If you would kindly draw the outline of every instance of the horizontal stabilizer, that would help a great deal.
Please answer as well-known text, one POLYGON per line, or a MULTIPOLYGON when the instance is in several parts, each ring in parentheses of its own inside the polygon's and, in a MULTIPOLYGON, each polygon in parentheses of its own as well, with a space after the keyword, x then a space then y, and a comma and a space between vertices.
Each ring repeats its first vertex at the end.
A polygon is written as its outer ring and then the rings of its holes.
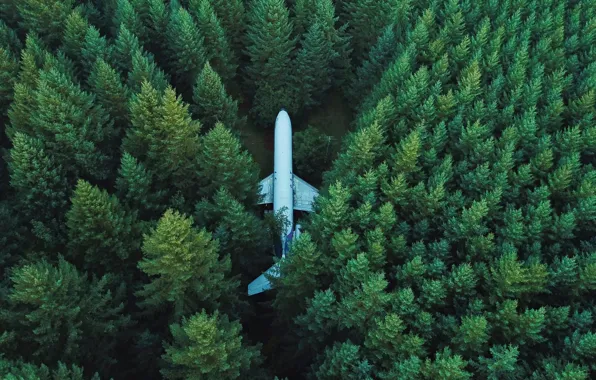
POLYGON ((270 281, 266 278, 265 273, 273 277, 279 277, 279 264, 276 263, 271 267, 263 274, 258 277, 254 280, 248 285, 248 295, 251 296, 255 294, 261 293, 272 288, 270 281))

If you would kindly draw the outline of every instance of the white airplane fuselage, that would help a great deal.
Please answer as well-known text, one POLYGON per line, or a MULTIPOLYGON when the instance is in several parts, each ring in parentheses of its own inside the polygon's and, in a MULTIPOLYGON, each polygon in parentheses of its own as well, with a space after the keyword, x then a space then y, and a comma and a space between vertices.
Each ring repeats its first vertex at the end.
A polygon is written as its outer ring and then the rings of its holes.
POLYGON ((291 232, 293 228, 294 200, 292 159, 293 155, 292 146, 292 127, 290 118, 287 112, 282 109, 276 118, 274 136, 274 162, 273 185, 273 209, 275 214, 282 213, 289 223, 283 231, 280 237, 282 245, 282 257, 285 257, 285 243, 286 238, 291 232))
MULTIPOLYGON (((300 225, 294 226, 294 211, 313 212, 313 203, 318 194, 318 190, 293 173, 292 162, 292 127, 290 118, 287 112, 283 109, 278 114, 275 122, 274 139, 274 172, 260 182, 262 199, 258 204, 273 204, 274 215, 282 215, 288 222, 280 233, 279 247, 281 251, 282 260, 289 254, 292 240, 297 239, 300 234, 300 225)), ((279 277, 279 263, 276 263, 248 285, 248 295, 258 294, 270 289, 272 285, 266 275, 273 277, 279 277)))

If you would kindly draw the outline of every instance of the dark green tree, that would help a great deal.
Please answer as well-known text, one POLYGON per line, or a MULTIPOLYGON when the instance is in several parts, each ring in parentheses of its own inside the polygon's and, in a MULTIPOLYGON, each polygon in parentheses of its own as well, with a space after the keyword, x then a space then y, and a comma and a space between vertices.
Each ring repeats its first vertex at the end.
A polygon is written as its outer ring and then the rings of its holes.
POLYGON ((36 33, 49 45, 53 47, 57 45, 62 38, 65 22, 73 8, 74 0, 54 0, 48 1, 32 0, 16 1, 16 7, 20 17, 20 25, 24 30, 36 33))
POLYGON ((86 270, 93 270, 100 274, 107 272, 117 273, 126 272, 127 268, 140 257, 139 252, 141 238, 136 219, 136 212, 131 213, 124 211, 117 198, 83 180, 79 180, 75 189, 70 210, 66 213, 69 241, 68 245, 71 261, 79 265, 86 270))
POLYGON ((246 205, 255 205, 257 200, 258 176, 258 168, 254 160, 248 152, 242 148, 240 141, 220 122, 202 138, 202 146, 198 157, 199 173, 201 184, 200 192, 205 197, 211 197, 222 187, 228 190, 234 198, 246 205))
POLYGON ((27 349, 25 359, 51 363, 58 361, 84 363, 104 373, 117 361, 112 355, 119 336, 130 324, 130 317, 123 312, 125 292, 124 283, 114 288, 114 280, 109 274, 100 278, 89 279, 87 274, 78 272, 73 265, 61 258, 56 266, 45 261, 41 261, 17 267, 11 275, 12 287, 8 297, 7 309, 2 313, 3 327, 19 345, 26 345, 27 349))
POLYGON ((244 34, 246 26, 246 16, 245 5, 242 0, 211 0, 210 2, 214 9, 224 31, 237 55, 239 56, 244 45, 244 34))
POLYGON ((49 246, 54 246, 64 241, 65 233, 63 224, 65 209, 67 207, 70 190, 64 170, 46 150, 41 140, 18 132, 12 140, 13 146, 10 151, 10 160, 8 166, 10 173, 10 185, 17 193, 15 201, 19 206, 20 212, 29 220, 32 231, 35 236, 49 246))
POLYGON ((195 84, 193 92, 193 113, 207 129, 211 129, 218 121, 231 128, 241 128, 246 120, 238 116, 238 102, 228 95, 220 77, 216 71, 214 71, 210 64, 206 63, 195 84))
POLYGON ((306 129, 295 133, 293 138, 294 142, 294 158, 295 172, 302 178, 311 183, 316 184, 320 183, 324 172, 329 169, 337 149, 337 144, 334 138, 325 134, 316 128, 310 126, 306 129))
POLYGON ((324 94, 332 85, 333 71, 331 65, 337 54, 334 50, 331 42, 326 38, 324 29, 319 23, 315 22, 308 29, 302 42, 302 48, 298 53, 296 59, 296 67, 299 91, 299 98, 300 104, 307 108, 315 106, 319 104, 324 94))
POLYGON ((189 10, 196 20, 199 29, 204 38, 205 50, 212 68, 221 76, 225 83, 230 83, 236 74, 237 66, 237 59, 223 28, 209 0, 190 0, 189 5, 189 10))
POLYGON ((181 7, 176 10, 172 11, 166 32, 168 49, 170 56, 169 61, 169 65, 175 74, 176 82, 180 90, 185 89, 193 83, 204 66, 212 57, 206 49, 205 44, 205 36, 199 28, 188 11, 181 7))
POLYGON ((249 85, 254 89, 254 98, 252 111, 260 124, 271 125, 282 106, 286 108, 290 114, 296 111, 298 106, 295 91, 288 83, 293 83, 292 79, 293 68, 292 53, 297 41, 292 37, 293 29, 292 23, 289 19, 289 12, 282 0, 258 0, 252 2, 248 18, 247 35, 247 54, 251 59, 246 71, 249 85))
POLYGON ((260 355, 260 346, 253 346, 245 344, 240 334, 242 327, 238 321, 230 321, 226 315, 220 315, 217 311, 209 315, 203 310, 187 318, 183 318, 181 324, 176 323, 171 325, 170 329, 173 339, 172 343, 166 342, 164 358, 167 364, 161 371, 162 375, 168 379, 185 379, 191 377, 198 377, 206 379, 234 379, 248 375, 250 370, 262 362, 260 355))
POLYGON ((91 71, 88 81, 89 86, 96 97, 96 103, 101 106, 108 114, 110 118, 114 123, 115 131, 116 135, 121 135, 124 129, 128 126, 129 120, 129 114, 127 105, 129 97, 129 90, 122 82, 120 75, 105 61, 99 57, 91 71))

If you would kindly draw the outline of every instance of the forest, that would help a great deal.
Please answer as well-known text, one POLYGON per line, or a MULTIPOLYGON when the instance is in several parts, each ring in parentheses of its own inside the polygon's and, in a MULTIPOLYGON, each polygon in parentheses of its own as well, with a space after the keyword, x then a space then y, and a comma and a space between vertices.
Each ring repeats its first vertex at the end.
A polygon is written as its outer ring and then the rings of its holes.
POLYGON ((9 380, 158 379, 258 379, 585 380, 596 377, 596 0, 0 0, 0 378, 9 380), (320 189, 313 212, 302 217, 303 233, 291 243, 291 253, 281 262, 272 251, 283 220, 259 207, 260 182, 267 174, 247 146, 247 134, 272 133, 276 115, 283 106, 294 120, 294 169, 320 189), (276 262, 282 275, 271 278, 273 290, 248 297, 247 284, 276 262), (324 126, 336 122, 347 133, 333 140, 324 126), (315 113, 328 121, 312 122, 315 113))

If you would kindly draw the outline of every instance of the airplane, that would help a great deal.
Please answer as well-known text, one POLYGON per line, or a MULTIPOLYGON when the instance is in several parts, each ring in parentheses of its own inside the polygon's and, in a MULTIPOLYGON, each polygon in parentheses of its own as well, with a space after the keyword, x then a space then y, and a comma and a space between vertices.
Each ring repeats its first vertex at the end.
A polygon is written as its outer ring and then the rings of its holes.
MULTIPOLYGON (((292 164, 293 153, 292 146, 292 127, 290 117, 286 110, 282 108, 276 118, 274 136, 274 172, 260 182, 261 188, 261 200, 259 204, 273 204, 273 211, 275 215, 282 214, 289 223, 281 233, 280 240, 281 245, 276 245, 276 252, 281 254, 282 261, 290 251, 290 244, 292 240, 300 236, 300 224, 294 225, 294 210, 313 212, 313 202, 319 193, 317 189, 293 173, 292 164)), ((266 273, 273 277, 279 277, 279 263, 276 263, 248 285, 248 296, 255 295, 271 289, 272 285, 265 275, 266 273)))

